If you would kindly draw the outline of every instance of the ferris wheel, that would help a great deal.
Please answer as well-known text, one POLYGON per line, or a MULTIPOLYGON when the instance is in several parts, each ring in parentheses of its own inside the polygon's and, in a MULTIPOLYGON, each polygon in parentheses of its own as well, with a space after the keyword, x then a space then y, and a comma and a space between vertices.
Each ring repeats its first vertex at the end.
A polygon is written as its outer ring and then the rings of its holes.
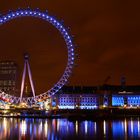
MULTIPOLYGON (((17 104, 21 102, 24 102, 28 104, 34 104, 40 101, 40 100, 44 100, 58 92, 63 86, 67 83, 68 79, 70 76, 71 75, 74 64, 75 58, 75 48, 72 39, 71 35, 69 34, 67 29, 66 29, 62 23, 52 16, 51 16, 46 12, 42 12, 38 10, 24 9, 20 10, 10 12, 7 14, 0 17, 0 25, 2 25, 6 23, 11 20, 18 18, 25 17, 30 17, 39 18, 49 23, 58 30, 61 34, 65 42, 67 49, 68 54, 67 65, 64 71, 64 72, 61 77, 57 83, 55 83, 53 87, 47 91, 36 96, 34 92, 33 93, 33 97, 25 97, 21 96, 19 97, 13 96, 4 92, 0 91, 0 98, 8 102, 15 104, 17 104)), ((27 65, 28 67, 28 62, 27 65)))

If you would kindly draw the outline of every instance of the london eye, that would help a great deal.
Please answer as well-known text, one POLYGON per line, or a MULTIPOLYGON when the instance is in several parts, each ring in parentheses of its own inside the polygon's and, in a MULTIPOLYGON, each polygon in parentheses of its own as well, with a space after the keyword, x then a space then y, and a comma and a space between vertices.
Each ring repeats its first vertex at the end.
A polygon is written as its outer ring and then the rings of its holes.
MULTIPOLYGON (((65 42, 67 49, 68 54, 67 58, 67 64, 65 69, 60 79, 55 83, 53 87, 50 88, 50 89, 43 93, 38 94, 40 95, 35 95, 33 83, 31 83, 32 79, 30 72, 29 74, 30 76, 29 75, 33 96, 31 97, 24 97, 23 94, 23 89, 24 83, 22 87, 21 85, 21 90, 20 97, 15 96, 5 93, 7 92, 0 91, 0 97, 1 99, 11 103, 14 104, 18 104, 22 102, 26 103, 27 104, 34 104, 42 100, 44 100, 58 92, 67 82, 72 72, 74 64, 75 58, 75 48, 73 43, 72 38, 67 29, 62 23, 52 16, 49 15, 48 12, 44 12, 37 10, 25 9, 21 9, 23 10, 12 11, 5 15, 2 15, 0 18, 0 23, 1 27, 4 23, 5 24, 11 20, 18 18, 26 17, 30 17, 39 18, 49 23, 55 28, 59 31, 63 38, 65 42)), ((28 71, 30 71, 29 67, 28 58, 26 54, 25 58, 28 71)), ((22 79, 22 83, 23 81, 23 80, 24 77, 22 79)), ((24 67, 26 67, 25 65, 24 67)), ((24 76, 26 75, 22 75, 24 76)))

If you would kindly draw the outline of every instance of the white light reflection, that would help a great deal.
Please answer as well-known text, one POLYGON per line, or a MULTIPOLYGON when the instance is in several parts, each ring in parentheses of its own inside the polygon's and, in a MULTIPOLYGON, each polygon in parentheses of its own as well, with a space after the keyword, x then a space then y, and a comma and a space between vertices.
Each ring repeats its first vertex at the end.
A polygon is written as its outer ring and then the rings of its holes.
POLYGON ((105 136, 106 134, 106 121, 104 119, 103 124, 103 132, 105 136))
POLYGON ((78 134, 78 121, 76 119, 75 126, 76 134, 78 134))
POLYGON ((39 125, 39 134, 43 133, 42 132, 42 120, 39 125))
POLYGON ((8 123, 6 118, 4 118, 3 121, 3 129, 4 133, 3 131, 3 136, 6 137, 6 135, 10 133, 9 129, 8 128, 8 123))
POLYGON ((10 122, 14 121, 13 120, 13 118, 10 118, 10 122))
POLYGON ((27 125, 25 120, 22 120, 20 130, 21 128, 21 135, 25 135, 27 131, 27 125))
POLYGON ((140 121, 138 117, 138 137, 140 137, 140 121))
POLYGON ((48 122, 46 121, 44 125, 45 135, 46 138, 48 134, 48 122))
POLYGON ((133 120, 131 118, 131 133, 133 136, 133 120))
POLYGON ((124 123, 125 135, 125 140, 127 140, 127 120, 125 119, 124 123))
POLYGON ((85 121, 85 134, 87 134, 88 128, 88 123, 89 122, 85 121))
POLYGON ((3 120, 3 127, 5 131, 7 128, 7 119, 5 117, 3 120))
POLYGON ((59 132, 59 130, 60 120, 58 118, 57 123, 57 132, 59 132))
POLYGON ((95 121, 94 125, 95 135, 97 132, 97 125, 95 121))

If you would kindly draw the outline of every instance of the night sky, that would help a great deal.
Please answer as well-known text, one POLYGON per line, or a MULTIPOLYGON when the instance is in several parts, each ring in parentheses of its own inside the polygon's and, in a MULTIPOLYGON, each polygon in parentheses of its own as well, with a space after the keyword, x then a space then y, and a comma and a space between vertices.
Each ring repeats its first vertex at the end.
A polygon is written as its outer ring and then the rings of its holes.
MULTIPOLYGON (((48 0, 0 0, 0 13, 5 14, 9 10, 16 10, 18 7, 23 8, 27 8, 28 6, 33 9, 38 8, 43 11, 47 10, 51 15, 55 16, 60 20, 64 20, 64 24, 71 29, 70 32, 74 37, 74 42, 77 46, 76 51, 78 55, 73 73, 69 81, 68 85, 83 85, 85 86, 100 85, 104 84, 105 79, 109 76, 108 84, 120 84, 121 75, 126 77, 126 83, 130 85, 140 85, 140 60, 139 56, 140 52, 140 10, 139 6, 140 4, 139 0, 135 1, 125 0, 108 0, 104 1, 98 0, 48 0)), ((42 92, 50 88, 61 76, 65 68, 67 61, 67 51, 64 40, 56 29, 48 23, 35 18, 19 18, 1 26, 0 29, 0 42, 1 40, 0 49, 1 53, 0 60, 13 60, 17 62, 19 66, 20 78, 23 66, 23 56, 24 52, 28 52, 30 55, 30 61, 33 77, 37 92, 42 92)))

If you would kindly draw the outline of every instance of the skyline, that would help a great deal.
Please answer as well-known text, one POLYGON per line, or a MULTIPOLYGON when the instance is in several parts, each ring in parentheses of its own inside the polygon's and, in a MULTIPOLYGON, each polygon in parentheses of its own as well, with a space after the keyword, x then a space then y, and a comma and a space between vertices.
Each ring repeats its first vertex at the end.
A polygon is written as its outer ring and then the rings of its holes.
MULTIPOLYGON (((109 84, 120 84, 120 79, 122 75, 126 76, 126 84, 140 85, 139 62, 140 41, 139 40, 140 21, 138 18, 140 13, 139 2, 133 3, 128 1, 123 3, 122 1, 102 2, 89 0, 88 3, 85 1, 70 1, 69 3, 63 0, 47 1, 40 0, 39 2, 30 1, 26 2, 18 1, 15 0, 11 2, 6 0, 1 2, 0 10, 1 15, 6 14, 9 9, 13 10, 17 10, 17 7, 24 8, 30 7, 32 9, 38 8, 42 11, 48 10, 49 14, 56 17, 59 20, 64 20, 64 25, 70 27, 70 32, 74 37, 74 43, 78 46, 76 49, 78 56, 72 76, 69 81, 69 85, 102 85, 107 77, 110 76, 109 84), (60 4, 62 8, 58 6, 60 4)), ((15 61, 20 64, 20 71, 22 71, 23 65, 23 54, 27 51, 31 55, 30 60, 31 70, 33 74, 33 78, 38 86, 37 87, 42 87, 43 90, 50 88, 53 84, 57 82, 59 78, 63 73, 67 59, 67 52, 64 41, 56 29, 48 23, 42 21, 37 19, 29 18, 19 18, 1 26, 0 29, 1 46, 5 47, 0 49, 4 56, 0 56, 0 60, 7 59, 17 60, 15 61), (14 50, 10 46, 14 46, 14 50), (40 61, 36 60, 40 57, 40 61), (46 75, 42 73, 47 73, 46 75)))

